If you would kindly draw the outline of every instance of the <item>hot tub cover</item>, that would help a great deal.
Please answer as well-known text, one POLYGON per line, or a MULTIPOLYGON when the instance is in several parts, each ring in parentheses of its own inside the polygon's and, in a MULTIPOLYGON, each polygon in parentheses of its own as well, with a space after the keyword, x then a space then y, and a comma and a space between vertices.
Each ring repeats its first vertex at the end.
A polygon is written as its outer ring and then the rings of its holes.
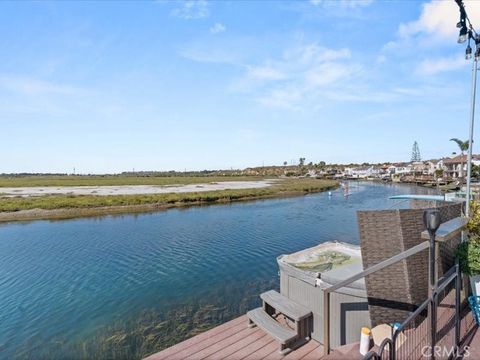
MULTIPOLYGON (((279 267, 304 281, 316 286, 322 285, 326 287, 337 283, 346 279, 363 270, 362 263, 361 252, 359 247, 351 244, 335 241, 330 241, 321 244, 314 247, 308 248, 292 254, 279 256, 277 260, 279 267)), ((365 289, 365 283, 363 278, 349 285, 350 288, 365 289)))

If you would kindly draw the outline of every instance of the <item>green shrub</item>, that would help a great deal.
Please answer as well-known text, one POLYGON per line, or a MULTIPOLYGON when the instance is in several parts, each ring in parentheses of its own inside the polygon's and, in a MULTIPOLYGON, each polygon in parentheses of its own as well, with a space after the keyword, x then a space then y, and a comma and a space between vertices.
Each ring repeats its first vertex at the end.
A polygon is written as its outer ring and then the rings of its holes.
POLYGON ((470 218, 467 225, 469 232, 472 236, 476 236, 476 235, 480 236, 480 204, 475 201, 471 201, 470 206, 470 218))
POLYGON ((462 271, 469 276, 480 275, 480 204, 472 200, 470 210, 470 218, 467 224, 467 227, 469 235, 469 240, 458 245, 457 254, 462 271))
POLYGON ((459 263, 462 270, 466 275, 472 276, 476 275, 480 275, 480 236, 476 235, 474 236, 470 236, 469 240, 460 244, 457 251, 457 255, 459 259, 459 263))

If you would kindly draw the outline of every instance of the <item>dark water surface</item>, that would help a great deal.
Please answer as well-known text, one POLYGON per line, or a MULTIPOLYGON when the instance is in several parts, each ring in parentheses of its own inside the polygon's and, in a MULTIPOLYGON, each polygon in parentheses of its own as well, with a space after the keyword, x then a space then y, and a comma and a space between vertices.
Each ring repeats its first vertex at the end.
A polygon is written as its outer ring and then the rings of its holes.
POLYGON ((411 186, 351 182, 349 198, 345 198, 341 189, 333 192, 331 197, 324 193, 292 198, 263 200, 253 202, 170 210, 155 213, 57 221, 0 224, 0 358, 138 358, 166 347, 215 325, 235 317, 257 304, 259 291, 278 286, 278 270, 275 259, 278 255, 297 251, 330 240, 359 243, 355 212, 360 209, 384 209, 392 207, 407 207, 409 203, 387 200, 390 195, 414 193, 428 193, 433 191, 411 186))

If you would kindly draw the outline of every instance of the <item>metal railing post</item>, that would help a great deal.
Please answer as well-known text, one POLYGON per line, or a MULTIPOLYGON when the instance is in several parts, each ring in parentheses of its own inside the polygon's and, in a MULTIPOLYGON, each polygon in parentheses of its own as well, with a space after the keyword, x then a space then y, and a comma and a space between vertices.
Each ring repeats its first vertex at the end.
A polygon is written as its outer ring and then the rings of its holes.
POLYGON ((324 336, 324 352, 325 356, 329 354, 330 350, 330 293, 327 288, 325 291, 324 289, 324 302, 323 306, 324 312, 324 322, 323 326, 324 336))
POLYGON ((392 341, 390 346, 389 359, 392 360, 396 360, 396 337, 392 336, 392 341))
POLYGON ((423 215, 423 221, 430 237, 429 246, 429 281, 428 294, 430 299, 429 312, 431 317, 429 322, 430 330, 432 359, 435 359, 434 349, 436 338, 436 306, 435 302, 437 282, 437 245, 435 239, 436 234, 441 222, 440 213, 438 209, 431 210, 426 210, 423 215))
POLYGON ((437 296, 435 293, 432 299, 431 297, 430 303, 430 307, 431 313, 430 311, 431 319, 430 323, 431 349, 431 360, 435 359, 435 355, 436 335, 436 322, 437 318, 436 309, 436 302, 437 296))
POLYGON ((461 295, 461 273, 459 265, 457 260, 456 266, 455 264, 456 268, 455 301, 455 344, 457 350, 460 343, 460 317, 461 295))

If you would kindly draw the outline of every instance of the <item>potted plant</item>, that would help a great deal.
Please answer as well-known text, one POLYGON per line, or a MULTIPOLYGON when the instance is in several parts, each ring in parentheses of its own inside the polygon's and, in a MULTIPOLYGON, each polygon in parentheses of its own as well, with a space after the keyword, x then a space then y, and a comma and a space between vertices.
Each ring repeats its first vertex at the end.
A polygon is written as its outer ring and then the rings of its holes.
POLYGON ((470 210, 471 210, 469 221, 467 225, 468 231, 468 241, 461 243, 458 248, 457 255, 459 259, 459 263, 463 273, 469 276, 473 295, 480 296, 480 206, 477 202, 472 201, 470 210))

